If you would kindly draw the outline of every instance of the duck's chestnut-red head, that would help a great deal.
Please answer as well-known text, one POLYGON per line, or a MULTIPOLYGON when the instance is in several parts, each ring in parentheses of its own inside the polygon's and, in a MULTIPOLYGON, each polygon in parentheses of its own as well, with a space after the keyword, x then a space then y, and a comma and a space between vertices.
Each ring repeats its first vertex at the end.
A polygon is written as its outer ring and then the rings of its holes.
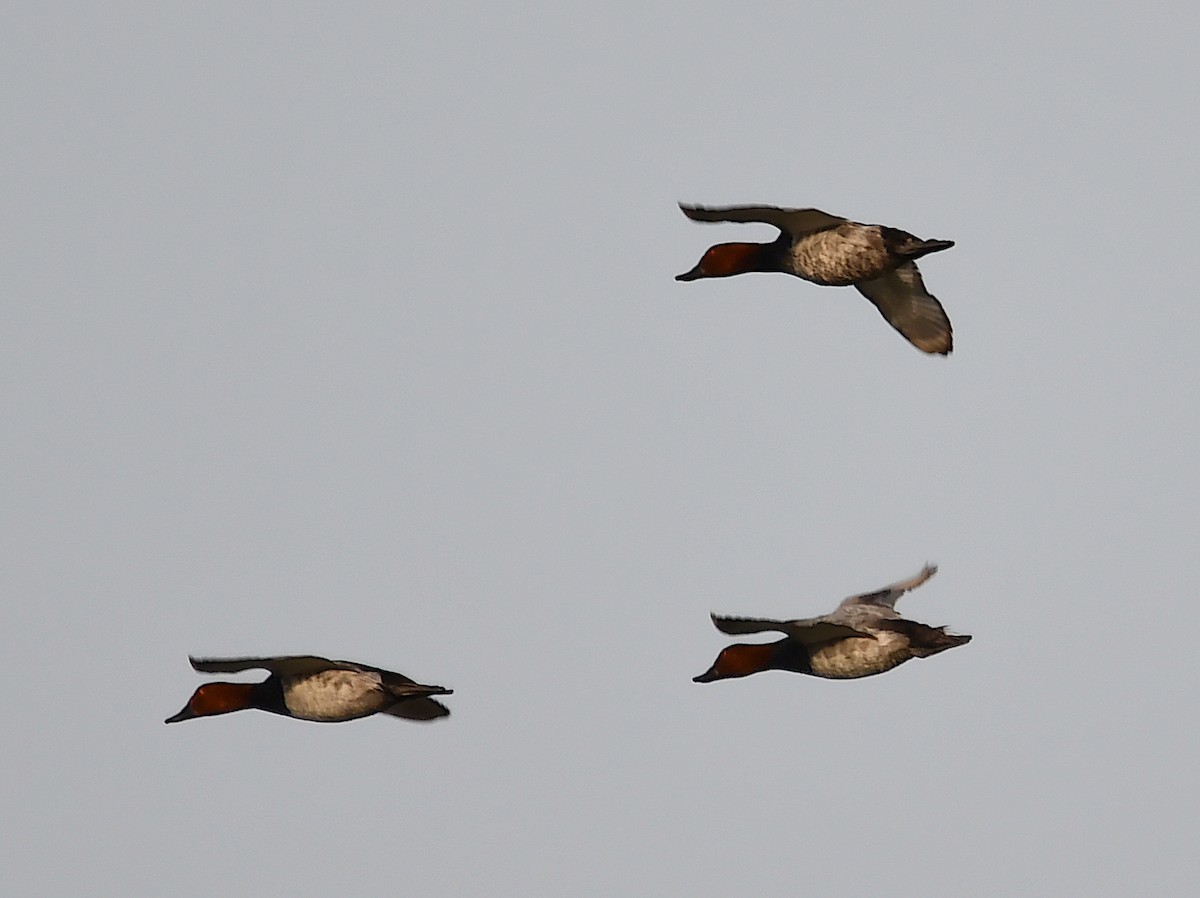
POLYGON ((252 707, 252 692, 256 684, 250 683, 237 683, 216 682, 203 685, 196 689, 186 705, 181 711, 164 721, 168 723, 177 722, 194 718, 228 713, 252 707))
POLYGON ((725 243, 712 246, 707 250, 694 268, 687 272, 676 276, 676 281, 688 281, 705 278, 725 277, 749 272, 777 270, 778 266, 773 263, 771 256, 772 244, 750 243, 725 243))
POLYGON ((722 650, 708 671, 693 678, 694 682, 705 683, 723 679, 743 677, 772 668, 776 649, 776 643, 764 644, 735 644, 722 650))

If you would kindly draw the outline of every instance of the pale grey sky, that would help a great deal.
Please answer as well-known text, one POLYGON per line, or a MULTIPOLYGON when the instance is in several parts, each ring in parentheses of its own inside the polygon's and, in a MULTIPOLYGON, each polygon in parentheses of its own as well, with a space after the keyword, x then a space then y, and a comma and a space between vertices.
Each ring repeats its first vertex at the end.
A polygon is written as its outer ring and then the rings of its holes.
POLYGON ((1197 877, 1195 665, 1198 553, 1195 248, 1197 24, 1193 5, 889 4, 613 4, 11 4, 0 14, 5 296, 0 349, 4 696, 0 892, 27 895, 687 895, 1189 895, 1197 877), (921 266, 956 327, 951 358, 926 358, 893 332, 857 293, 769 275, 674 283, 713 241, 770 238, 770 228, 695 225, 678 213, 676 202, 804 205, 958 242, 921 266), (725 643, 707 613, 806 616, 913 572, 932 560, 942 572, 899 606, 916 619, 975 635, 970 646, 863 681, 831 682, 779 673, 704 686, 691 683, 725 643), (425 727, 385 718, 324 727, 254 712, 164 727, 198 683, 187 654, 316 653, 361 660, 454 688, 451 719, 425 727))

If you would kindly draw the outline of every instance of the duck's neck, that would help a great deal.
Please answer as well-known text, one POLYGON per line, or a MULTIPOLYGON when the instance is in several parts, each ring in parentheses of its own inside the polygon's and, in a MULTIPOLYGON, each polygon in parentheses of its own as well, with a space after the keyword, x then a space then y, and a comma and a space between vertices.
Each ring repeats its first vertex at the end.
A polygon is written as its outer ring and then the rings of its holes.
POLYGON ((274 713, 289 715, 285 702, 281 677, 273 675, 265 681, 255 684, 247 684, 252 687, 251 706, 256 708, 274 713))
POLYGON ((717 665, 719 671, 723 677, 739 677, 773 669, 804 673, 811 673, 811 666, 807 650, 803 645, 787 637, 776 642, 755 644, 738 643, 723 651, 717 665))
POLYGON ((772 651, 769 667, 773 669, 785 670, 800 673, 807 674, 812 672, 811 660, 807 648, 801 643, 793 639, 787 638, 767 645, 772 651))

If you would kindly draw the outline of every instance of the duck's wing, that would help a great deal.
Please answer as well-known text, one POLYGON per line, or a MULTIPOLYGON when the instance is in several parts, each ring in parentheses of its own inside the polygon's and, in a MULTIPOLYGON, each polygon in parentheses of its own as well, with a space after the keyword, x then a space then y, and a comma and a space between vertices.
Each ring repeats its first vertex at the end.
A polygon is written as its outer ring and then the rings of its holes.
POLYGON ((927 353, 947 355, 952 351, 952 326, 940 302, 926 290, 921 276, 914 262, 909 261, 877 279, 855 283, 856 288, 873 303, 888 322, 917 348, 927 353))
POLYGON ((780 632, 804 644, 815 644, 853 637, 871 636, 867 632, 845 624, 832 622, 823 617, 785 621, 768 619, 757 619, 719 616, 712 614, 712 620, 717 629, 728 635, 740 635, 767 632, 780 632))
POLYGON ((686 216, 696 221, 713 222, 760 223, 770 224, 795 237, 835 227, 848 220, 816 209, 793 209, 768 206, 741 206, 719 207, 689 206, 681 203, 680 208, 686 216))
POLYGON ((870 605, 875 605, 893 608, 900 597, 907 592, 920 586, 932 577, 937 571, 936 565, 926 564, 920 572, 912 577, 871 592, 846 598, 838 605, 839 609, 853 606, 870 605))
POLYGON ((189 656, 189 660, 196 671, 208 673, 234 673, 254 669, 263 669, 278 675, 289 676, 316 673, 327 669, 344 667, 346 663, 315 656, 284 656, 265 658, 252 657, 230 658, 198 658, 189 656))
POLYGON ((438 701, 430 698, 414 698, 401 701, 383 710, 382 713, 410 720, 421 721, 429 721, 450 715, 450 710, 438 701))
POLYGON ((417 697, 433 695, 445 695, 452 694, 453 690, 437 685, 428 685, 422 684, 400 673, 355 662, 341 661, 331 662, 335 667, 378 674, 382 685, 398 698, 417 697))

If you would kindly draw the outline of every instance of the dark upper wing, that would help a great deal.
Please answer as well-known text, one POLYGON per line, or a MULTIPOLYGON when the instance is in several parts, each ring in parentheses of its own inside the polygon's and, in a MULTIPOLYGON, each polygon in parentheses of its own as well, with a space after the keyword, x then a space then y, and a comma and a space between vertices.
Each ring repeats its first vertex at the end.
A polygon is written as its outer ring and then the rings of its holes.
POLYGON ((239 658, 189 658, 194 670, 207 673, 234 673, 252 669, 264 669, 273 673, 287 676, 312 673, 344 666, 344 662, 337 662, 317 656, 281 656, 268 658, 245 657, 239 658))
POLYGON ((418 698, 401 701, 385 709, 382 713, 411 720, 422 721, 428 721, 451 715, 450 710, 436 700, 429 698, 418 698))
POLYGON ((794 236, 802 235, 835 227, 848 220, 816 209, 789 209, 770 206, 743 206, 721 207, 688 206, 681 203, 680 207, 686 216, 696 221, 749 223, 758 222, 772 225, 794 236))
POLYGON ((909 591, 923 584, 937 572, 936 565, 926 564, 918 574, 910 578, 869 593, 848 597, 839 604, 839 608, 857 605, 878 605, 893 608, 900 597, 909 591))
POLYGON ((401 696, 408 694, 418 695, 431 693, 436 694, 449 694, 453 691, 444 687, 421 684, 403 674, 355 662, 341 661, 334 661, 332 665, 341 668, 375 673, 380 676, 381 683, 396 695, 401 696))
POLYGON ((889 323, 916 347, 927 353, 948 354, 952 351, 952 330, 950 322, 940 302, 926 290, 916 264, 910 261, 877 279, 855 283, 857 289, 874 304, 889 323))
POLYGON ((780 632, 805 644, 814 644, 852 637, 869 636, 866 632, 844 624, 833 623, 821 618, 801 619, 788 621, 726 617, 715 615, 711 615, 714 624, 721 632, 731 635, 753 634, 763 632, 780 632))

